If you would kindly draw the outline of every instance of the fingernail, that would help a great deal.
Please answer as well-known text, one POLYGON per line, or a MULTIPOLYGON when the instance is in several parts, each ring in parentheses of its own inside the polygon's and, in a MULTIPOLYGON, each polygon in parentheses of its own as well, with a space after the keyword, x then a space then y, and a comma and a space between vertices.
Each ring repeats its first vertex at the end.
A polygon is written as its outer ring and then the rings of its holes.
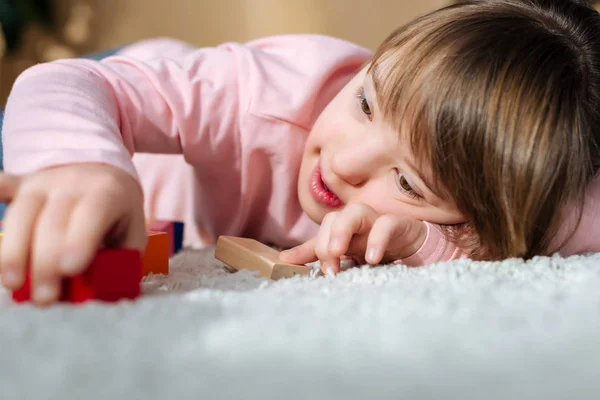
POLYGON ((378 256, 378 252, 376 248, 370 248, 367 250, 366 259, 371 263, 375 263, 378 256))
POLYGON ((291 257, 293 260, 293 251, 289 250, 285 250, 281 252, 280 251, 279 258, 283 260, 289 260, 291 257))
POLYGON ((4 285, 8 286, 12 286, 18 283, 19 277, 17 273, 13 270, 4 268, 2 272, 2 281, 4 285))
POLYGON ((332 266, 325 265, 324 271, 325 269, 325 274, 330 277, 334 277, 335 276, 334 271, 332 266))
POLYGON ((42 302, 47 302, 51 300, 55 297, 56 293, 56 286, 46 283, 39 283, 35 289, 34 295, 36 300, 42 302))

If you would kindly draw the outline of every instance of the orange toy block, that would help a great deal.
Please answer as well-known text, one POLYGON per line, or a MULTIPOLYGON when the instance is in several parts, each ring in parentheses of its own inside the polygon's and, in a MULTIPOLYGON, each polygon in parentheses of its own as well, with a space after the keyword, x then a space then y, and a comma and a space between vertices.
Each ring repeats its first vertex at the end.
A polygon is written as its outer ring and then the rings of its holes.
POLYGON ((168 275, 169 271, 170 239, 168 233, 164 232, 158 232, 148 231, 148 242, 143 257, 143 275, 145 276, 151 274, 161 274, 168 275))
POLYGON ((164 232, 168 233, 170 242, 170 256, 172 256, 176 253, 182 248, 183 244, 183 231, 184 226, 182 222, 174 221, 156 220, 150 221, 146 221, 147 230, 154 232, 164 232))
POLYGON ((258 272, 260 277, 269 278, 275 280, 283 278, 289 278, 298 275, 310 275, 312 268, 304 265, 298 265, 286 263, 279 259, 279 252, 276 250, 260 242, 253 239, 229 236, 219 236, 215 251, 215 258, 228 265, 231 269, 236 270, 244 269, 258 272))
POLYGON ((169 254, 171 257, 174 253, 173 239, 174 231, 173 227, 174 227, 173 223, 168 221, 162 221, 158 220, 151 223, 147 223, 147 230, 154 232, 166 232, 169 236, 169 242, 170 246, 169 250, 169 254))

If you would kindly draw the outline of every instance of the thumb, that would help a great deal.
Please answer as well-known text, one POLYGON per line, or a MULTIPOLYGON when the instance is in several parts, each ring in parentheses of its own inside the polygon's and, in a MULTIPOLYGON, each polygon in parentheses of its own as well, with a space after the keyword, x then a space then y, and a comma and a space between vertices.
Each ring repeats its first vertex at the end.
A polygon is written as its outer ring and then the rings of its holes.
POLYGON ((300 245, 287 250, 282 251, 279 256, 281 260, 288 263, 301 265, 318 260, 314 250, 316 241, 316 237, 300 245))
POLYGON ((127 248, 134 248, 138 250, 143 253, 146 247, 148 238, 148 234, 145 219, 136 217, 134 222, 132 222, 129 228, 126 236, 124 240, 123 246, 127 248))
POLYGON ((138 250, 143 253, 147 245, 148 235, 147 229, 143 212, 136 212, 132 217, 122 217, 122 220, 115 227, 112 232, 108 233, 105 239, 105 244, 109 247, 120 247, 138 250))

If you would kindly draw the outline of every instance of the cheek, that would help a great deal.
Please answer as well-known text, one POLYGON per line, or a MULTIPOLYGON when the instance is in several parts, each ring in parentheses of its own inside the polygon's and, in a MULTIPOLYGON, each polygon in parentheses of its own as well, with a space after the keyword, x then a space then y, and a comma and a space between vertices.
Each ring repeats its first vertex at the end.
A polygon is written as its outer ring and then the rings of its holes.
POLYGON ((374 184, 371 188, 366 188, 361 192, 360 196, 353 200, 368 205, 381 214, 388 214, 408 217, 443 225, 462 223, 465 219, 455 213, 432 206, 420 206, 412 203, 408 200, 405 202, 399 201, 397 196, 388 192, 388 188, 380 185, 376 188, 374 184))
POLYGON ((355 123, 355 117, 352 113, 347 103, 340 101, 340 99, 336 99, 323 111, 313 126, 308 141, 311 143, 318 143, 322 145, 329 142, 334 141, 344 140, 345 133, 349 133, 352 129, 356 130, 355 123))
POLYGON ((400 202, 396 199, 390 196, 384 195, 380 192, 375 192, 367 203, 380 214, 385 214, 398 215, 416 218, 420 216, 419 209, 409 204, 400 202))

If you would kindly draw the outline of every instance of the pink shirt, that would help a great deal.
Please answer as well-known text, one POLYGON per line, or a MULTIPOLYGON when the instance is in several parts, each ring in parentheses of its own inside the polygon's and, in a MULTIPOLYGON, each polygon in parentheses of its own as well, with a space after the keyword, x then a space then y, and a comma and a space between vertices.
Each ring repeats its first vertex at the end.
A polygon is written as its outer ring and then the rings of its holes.
MULTIPOLYGON (((369 50, 339 39, 315 35, 287 35, 265 38, 245 44, 227 43, 215 48, 196 48, 176 40, 160 39, 139 42, 122 50, 119 55, 99 62, 83 59, 58 61, 30 68, 17 79, 7 105, 3 133, 5 171, 11 174, 24 174, 60 164, 94 162, 111 164, 126 171, 140 181, 145 193, 145 211, 149 219, 179 220, 185 222, 185 245, 210 245, 222 234, 252 237, 267 243, 285 247, 294 246, 316 235, 319 227, 302 211, 297 197, 296 186, 303 147, 312 125, 323 108, 373 55, 369 50)), ((428 234, 424 245, 411 257, 400 261, 408 265, 419 265, 462 257, 461 253, 428 223, 428 234)), ((565 254, 600 250, 600 230, 595 199, 600 198, 599 185, 595 185, 583 226, 567 248, 565 254)))

